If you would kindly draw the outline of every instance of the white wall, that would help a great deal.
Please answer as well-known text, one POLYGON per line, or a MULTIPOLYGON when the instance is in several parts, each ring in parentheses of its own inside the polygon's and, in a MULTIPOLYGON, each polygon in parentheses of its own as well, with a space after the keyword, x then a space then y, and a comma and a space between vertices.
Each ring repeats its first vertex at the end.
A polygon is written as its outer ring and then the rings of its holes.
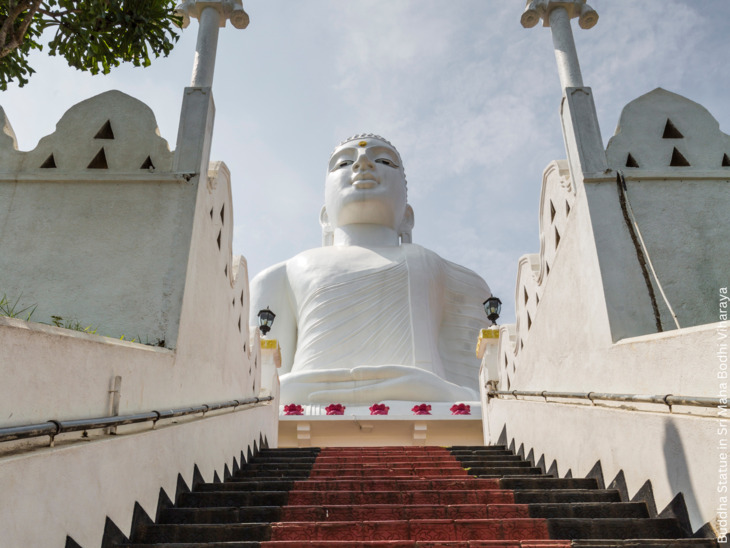
MULTIPOLYGON (((631 102, 623 112, 617 132, 604 155, 590 92, 569 88, 563 99, 563 124, 569 162, 554 162, 545 169, 540 209, 540 252, 520 260, 515 297, 517 325, 500 327, 499 390, 586 392, 714 397, 728 389, 722 384, 727 365, 718 355, 727 326, 721 305, 729 264, 728 219, 730 167, 720 166, 730 146, 730 138, 720 132, 717 122, 700 105, 660 89, 631 102), (677 330, 653 276, 649 274, 664 332, 657 332, 655 312, 628 225, 634 218, 645 243, 642 255, 650 258, 682 328, 677 330), (679 148, 691 166, 669 166, 674 148, 679 148), (668 118, 683 134, 682 139, 662 137, 668 118), (624 212, 617 177, 622 174, 626 178, 628 203, 624 212), (625 166, 629 152, 640 165, 638 169, 625 166)), ((708 521, 717 525, 718 446, 720 421, 705 408, 705 417, 598 408, 574 405, 484 398, 486 440, 496 444, 505 428, 509 440, 545 457, 548 466, 555 460, 562 475, 570 468, 574 476, 584 476, 600 460, 608 483, 623 469, 632 496, 646 480, 651 480, 659 510, 682 492, 695 530, 708 521)))
MULTIPOLYGON (((146 106, 119 92, 108 92, 75 106, 60 121, 55 134, 43 139, 34 152, 16 152, 12 136, 0 135, 0 292, 13 299, 22 293, 21 305, 38 302, 37 319, 47 321, 52 313, 91 324, 113 337, 86 334, 21 319, 0 318, 0 426, 109 416, 112 395, 109 391, 115 376, 122 376, 120 414, 213 403, 261 395, 262 385, 258 337, 248 329, 249 292, 246 259, 231 256, 233 217, 229 171, 223 163, 208 164, 214 109, 210 88, 187 88, 185 92, 175 157, 157 134, 153 115, 146 106), (104 145, 109 169, 86 169, 89 154, 95 154, 104 145), (118 339, 123 334, 127 340, 140 334, 143 342, 164 338, 166 349, 118 339), (107 119, 111 121, 115 140, 93 138, 107 119), (139 169, 148 154, 157 169, 153 172, 139 169), (52 151, 58 168, 39 168, 52 151)), ((67 533, 83 546, 99 545, 106 515, 127 533, 136 500, 153 516, 160 485, 172 496, 178 472, 189 478, 196 463, 208 481, 262 436, 277 446, 278 390, 273 390, 275 401, 262 409, 224 413, 217 417, 147 432, 149 425, 136 428, 134 433, 87 442, 71 439, 52 449, 37 449, 37 444, 11 443, 0 446, 0 489, 14 509, 0 512, 0 530, 12 531, 8 546, 62 546, 67 533)), ((276 388, 276 379, 267 379, 268 386, 276 388)))
POLYGON ((191 213, 196 201, 196 184, 171 171, 173 155, 158 133, 154 116, 146 105, 117 91, 110 91, 75 105, 61 118, 54 133, 42 139, 31 152, 16 151, 10 138, 0 141, 0 292, 13 301, 20 298, 20 305, 37 307, 32 319, 49 323, 53 314, 97 329, 100 334, 152 342, 164 341, 166 346, 175 348, 192 225, 191 213), (90 169, 86 167, 103 148, 109 169, 90 169), (115 139, 93 138, 109 121, 115 139), (54 158, 57 168, 40 168, 51 154, 54 158), (140 169, 148 157, 152 160, 156 170, 140 169))
POLYGON ((197 464, 205 481, 212 482, 214 472, 223 478, 225 465, 231 470, 234 458, 241 465, 241 452, 246 456, 249 449, 253 450, 261 435, 273 446, 277 441, 277 405, 272 403, 256 408, 234 412, 224 412, 217 416, 176 425, 162 426, 155 430, 124 434, 122 427, 118 436, 92 437, 91 441, 77 442, 18 455, 7 455, 0 458, 0 526, 3 548, 65 548, 67 534, 85 548, 100 547, 107 515, 129 537, 135 501, 139 503, 151 518, 155 519, 160 487, 164 489, 170 499, 174 499, 178 473, 182 475, 188 486, 192 486, 193 469, 197 464))

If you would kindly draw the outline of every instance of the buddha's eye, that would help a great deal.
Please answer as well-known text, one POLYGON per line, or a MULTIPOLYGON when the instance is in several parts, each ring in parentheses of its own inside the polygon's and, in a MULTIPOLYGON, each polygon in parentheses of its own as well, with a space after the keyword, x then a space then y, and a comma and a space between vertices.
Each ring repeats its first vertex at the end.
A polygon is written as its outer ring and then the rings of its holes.
POLYGON ((336 168, 342 168, 350 165, 354 163, 353 162, 352 160, 342 160, 336 164, 336 168))
POLYGON ((391 160, 384 158, 379 158, 374 161, 377 163, 383 164, 393 168, 397 167, 395 163, 394 164, 391 160))

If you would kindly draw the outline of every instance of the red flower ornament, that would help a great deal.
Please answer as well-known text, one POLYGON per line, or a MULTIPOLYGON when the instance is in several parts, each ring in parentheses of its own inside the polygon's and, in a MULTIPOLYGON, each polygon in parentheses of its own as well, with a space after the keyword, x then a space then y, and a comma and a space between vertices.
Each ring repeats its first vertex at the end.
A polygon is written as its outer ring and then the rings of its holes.
POLYGON ((471 415, 470 405, 464 404, 465 403, 460 403, 452 406, 450 409, 452 415, 471 415))
POLYGON ((427 403, 423 403, 415 406, 412 408, 412 412, 416 415, 431 415, 431 405, 425 404, 427 403))
POLYGON ((341 404, 331 404, 325 408, 326 414, 327 415, 344 415, 344 410, 345 412, 346 407, 341 404))
POLYGON ((372 405, 369 409, 371 415, 388 415, 389 409, 389 407, 384 404, 380 403, 372 405))
POLYGON ((303 415, 303 409, 301 405, 297 404, 289 404, 284 406, 284 415, 303 415))

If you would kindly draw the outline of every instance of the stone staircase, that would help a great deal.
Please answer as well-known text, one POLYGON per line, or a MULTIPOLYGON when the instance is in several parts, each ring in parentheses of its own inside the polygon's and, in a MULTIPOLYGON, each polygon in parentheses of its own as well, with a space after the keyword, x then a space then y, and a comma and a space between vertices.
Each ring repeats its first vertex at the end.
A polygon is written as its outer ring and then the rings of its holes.
POLYGON ((125 548, 255 548, 378 547, 401 548, 428 547, 520 547, 524 548, 569 547, 717 547, 715 539, 689 539, 675 518, 650 518, 645 503, 621 502, 618 491, 598 488, 596 479, 554 478, 502 447, 371 447, 357 448, 265 449, 224 483, 201 483, 192 492, 179 494, 174 507, 160 510, 156 524, 139 524, 125 548))

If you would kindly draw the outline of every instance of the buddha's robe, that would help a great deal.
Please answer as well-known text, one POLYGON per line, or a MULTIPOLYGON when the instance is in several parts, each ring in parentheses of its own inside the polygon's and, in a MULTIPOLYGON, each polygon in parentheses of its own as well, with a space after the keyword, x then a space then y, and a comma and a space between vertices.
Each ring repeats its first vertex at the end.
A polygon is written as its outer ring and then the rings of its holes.
POLYGON ((282 329, 271 334, 279 339, 283 351, 281 385, 282 401, 311 402, 364 402, 388 399, 402 400, 445 401, 477 399, 478 363, 474 351, 478 330, 488 324, 481 303, 490 293, 486 283, 473 272, 443 259, 415 243, 374 249, 355 246, 325 247, 309 250, 260 274, 252 283, 253 311, 272 303, 274 287, 288 297, 277 301, 275 330, 281 319, 282 329), (295 330, 287 329, 287 324, 296 326, 295 330))

